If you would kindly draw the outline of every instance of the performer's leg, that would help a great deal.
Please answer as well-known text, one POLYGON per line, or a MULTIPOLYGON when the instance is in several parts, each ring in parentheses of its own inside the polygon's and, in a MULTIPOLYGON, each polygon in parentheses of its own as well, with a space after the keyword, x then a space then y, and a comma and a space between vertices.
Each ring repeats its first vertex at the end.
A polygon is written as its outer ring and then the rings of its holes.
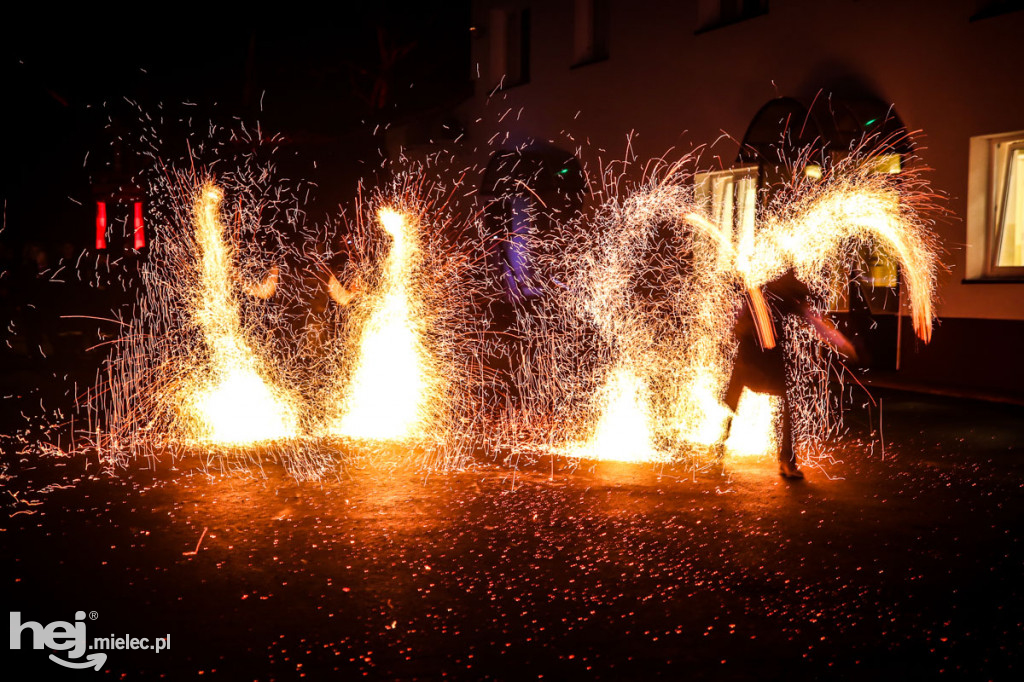
POLYGON ((738 363, 733 366, 729 382, 724 397, 724 402, 733 414, 737 410, 739 401, 742 391, 746 384, 744 368, 738 363))
POLYGON ((797 465, 793 439, 793 431, 791 402, 784 389, 780 397, 781 419, 781 438, 778 457, 780 472, 785 478, 800 479, 804 477, 797 465))

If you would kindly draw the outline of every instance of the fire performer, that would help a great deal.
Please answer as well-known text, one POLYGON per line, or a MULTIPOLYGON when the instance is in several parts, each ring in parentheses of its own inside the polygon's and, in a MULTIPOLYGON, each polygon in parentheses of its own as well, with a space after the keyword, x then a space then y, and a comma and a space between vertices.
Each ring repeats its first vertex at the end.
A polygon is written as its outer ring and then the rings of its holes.
MULTIPOLYGON (((828 322, 813 312, 809 305, 810 292, 806 285, 798 279, 793 271, 789 270, 780 278, 762 288, 751 288, 747 290, 733 329, 738 345, 731 376, 725 395, 725 403, 735 415, 743 388, 776 396, 780 400, 781 423, 781 439, 778 456, 780 474, 787 479, 804 479, 804 474, 798 467, 793 441, 792 408, 786 392, 786 318, 793 314, 811 325, 817 336, 844 355, 853 358, 856 354, 849 341, 828 322)), ((733 419, 731 414, 727 421, 723 442, 728 439, 733 419)))

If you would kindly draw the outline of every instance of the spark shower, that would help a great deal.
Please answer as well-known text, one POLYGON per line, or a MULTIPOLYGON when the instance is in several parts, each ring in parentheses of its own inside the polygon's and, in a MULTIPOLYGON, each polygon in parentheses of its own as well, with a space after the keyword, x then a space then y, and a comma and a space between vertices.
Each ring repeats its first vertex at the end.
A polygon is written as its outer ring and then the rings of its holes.
MULTIPOLYGON (((938 249, 926 217, 933 195, 913 172, 899 177, 876 173, 871 155, 854 153, 819 174, 797 168, 744 229, 720 223, 695 196, 690 158, 674 164, 657 163, 638 181, 605 175, 592 180, 583 208, 524 240, 543 295, 531 306, 517 306, 507 329, 496 329, 492 308, 500 295, 500 278, 493 265, 501 240, 487 238, 483 203, 508 199, 478 199, 460 179, 445 179, 424 165, 411 165, 357 206, 351 217, 286 236, 268 218, 279 199, 258 171, 162 172, 149 193, 161 195, 147 223, 155 228, 135 312, 84 405, 90 416, 89 439, 110 463, 197 450, 231 461, 257 462, 265 451, 283 458, 299 478, 317 478, 337 466, 338 452, 409 458, 437 469, 457 468, 482 455, 516 462, 542 455, 644 462, 700 462, 723 437, 728 410, 721 403, 735 348, 730 325, 745 292, 756 292, 791 268, 810 289, 818 312, 827 314, 850 278, 862 249, 870 246, 900 264, 915 332, 926 342, 931 336, 938 249)), ((843 380, 843 359, 795 322, 787 350, 798 447, 806 460, 826 453, 839 419, 829 378, 843 380)), ((768 453, 774 446, 774 405, 769 395, 745 394, 724 448, 733 455, 768 453)))

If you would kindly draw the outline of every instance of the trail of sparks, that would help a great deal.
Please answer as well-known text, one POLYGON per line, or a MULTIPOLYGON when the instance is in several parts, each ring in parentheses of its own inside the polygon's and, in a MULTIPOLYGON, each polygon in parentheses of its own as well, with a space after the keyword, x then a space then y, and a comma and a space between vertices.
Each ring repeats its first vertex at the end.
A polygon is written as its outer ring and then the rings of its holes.
POLYGON ((425 322, 422 302, 417 300, 413 282, 421 256, 416 220, 412 216, 385 206, 377 214, 381 226, 393 240, 384 267, 384 275, 379 291, 368 305, 372 311, 359 339, 357 367, 345 389, 347 394, 338 415, 329 427, 329 433, 354 438, 387 441, 400 441, 421 435, 427 416, 426 405, 439 383, 421 338, 425 322))
POLYGON ((235 291, 237 284, 232 252, 226 241, 220 215, 223 192, 210 182, 200 188, 195 207, 196 234, 200 252, 198 299, 194 316, 202 332, 202 339, 209 353, 209 364, 195 386, 189 386, 182 395, 186 413, 194 424, 194 435, 198 440, 222 444, 243 445, 291 437, 297 435, 298 413, 293 400, 268 380, 257 355, 246 338, 241 323, 235 291))
MULTIPOLYGON (((728 410, 720 402, 729 374, 733 349, 732 316, 744 294, 760 305, 763 341, 769 348, 776 340, 760 288, 793 267, 817 297, 812 303, 823 316, 837 290, 836 272, 848 271, 860 245, 874 244, 893 256, 904 274, 916 332, 926 342, 930 337, 938 259, 933 237, 914 209, 912 191, 868 170, 871 165, 855 155, 816 181, 805 179, 777 197, 750 230, 718 225, 695 201, 689 177, 675 165, 637 189, 617 194, 574 223, 564 225, 545 262, 550 279, 569 283, 543 320, 559 319, 564 328, 556 334, 564 350, 550 344, 523 376, 530 382, 520 419, 542 423, 545 410, 557 404, 561 419, 574 425, 548 444, 535 435, 521 441, 521 451, 546 450, 581 458, 660 462, 722 442, 728 410), (574 352, 592 356, 585 369, 604 382, 589 388, 565 373, 581 372, 580 364, 567 361, 574 352), (599 342, 587 341, 596 332, 599 342)), ((816 448, 834 427, 827 371, 833 352, 809 329, 795 326, 786 336, 791 371, 789 392, 797 419, 796 433, 805 450, 816 448)), ((776 447, 777 408, 772 397, 746 392, 723 448, 733 454, 767 454, 776 447)), ((522 319, 528 334, 549 334, 534 321, 522 319)))
MULTIPOLYGON (((767 454, 774 448, 776 407, 769 396, 745 393, 723 444, 728 409, 720 403, 735 350, 731 321, 743 295, 759 299, 760 288, 793 267, 816 296, 812 306, 824 313, 863 244, 883 248, 901 266, 916 332, 930 339, 937 261, 935 242, 918 211, 916 191, 864 170, 871 165, 853 155, 817 179, 801 178, 742 226, 722 225, 695 198, 692 177, 681 163, 657 168, 634 186, 609 173, 586 211, 557 213, 534 193, 553 223, 542 239, 533 231, 515 234, 517 253, 535 252, 537 287, 545 295, 528 306, 515 305, 511 328, 499 329, 490 309, 507 275, 484 267, 492 244, 480 238, 479 209, 455 208, 454 189, 428 180, 424 167, 397 173, 393 182, 375 193, 370 212, 359 203, 356 222, 302 231, 292 244, 270 229, 282 249, 269 268, 237 253, 220 217, 224 191, 208 182, 169 198, 171 223, 192 225, 194 241, 178 245, 172 230, 156 241, 138 316, 108 366, 109 381, 93 399, 105 415, 104 449, 152 452, 166 442, 225 446, 303 442, 289 453, 296 476, 314 478, 331 469, 339 448, 392 454, 389 443, 430 452, 423 461, 441 468, 461 466, 473 449, 531 457, 545 452, 577 459, 696 463, 717 445, 733 455, 767 454), (243 292, 257 303, 243 307, 243 292)), ((827 375, 836 358, 805 325, 783 333, 791 361, 790 396, 800 446, 814 451, 835 428, 827 375)), ((241 175, 239 207, 249 202, 241 175)))

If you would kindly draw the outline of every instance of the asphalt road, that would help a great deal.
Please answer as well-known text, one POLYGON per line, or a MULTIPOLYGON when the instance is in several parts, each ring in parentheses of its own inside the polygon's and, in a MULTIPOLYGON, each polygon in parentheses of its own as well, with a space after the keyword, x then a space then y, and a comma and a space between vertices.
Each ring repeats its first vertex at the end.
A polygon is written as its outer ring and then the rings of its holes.
MULTIPOLYGON (((267 465, 265 477, 203 473, 180 464, 105 476, 85 458, 12 463, 6 493, 28 480, 60 482, 33 505, 13 504, 0 529, 5 609, 45 625, 84 612, 88 636, 171 637, 168 651, 107 651, 104 679, 439 679, 649 679, 1020 679, 1024 624, 1024 547, 1020 535, 1024 498, 1024 408, 885 393, 885 455, 860 414, 848 416, 850 432, 826 471, 812 469, 803 483, 782 481, 770 460, 733 460, 704 473, 616 463, 552 469, 549 462, 516 471, 493 464, 446 476, 391 468, 354 468, 325 484, 295 483, 277 465, 267 465)), ((95 672, 64 669, 27 645, 3 654, 4 679, 96 676, 95 672)))

